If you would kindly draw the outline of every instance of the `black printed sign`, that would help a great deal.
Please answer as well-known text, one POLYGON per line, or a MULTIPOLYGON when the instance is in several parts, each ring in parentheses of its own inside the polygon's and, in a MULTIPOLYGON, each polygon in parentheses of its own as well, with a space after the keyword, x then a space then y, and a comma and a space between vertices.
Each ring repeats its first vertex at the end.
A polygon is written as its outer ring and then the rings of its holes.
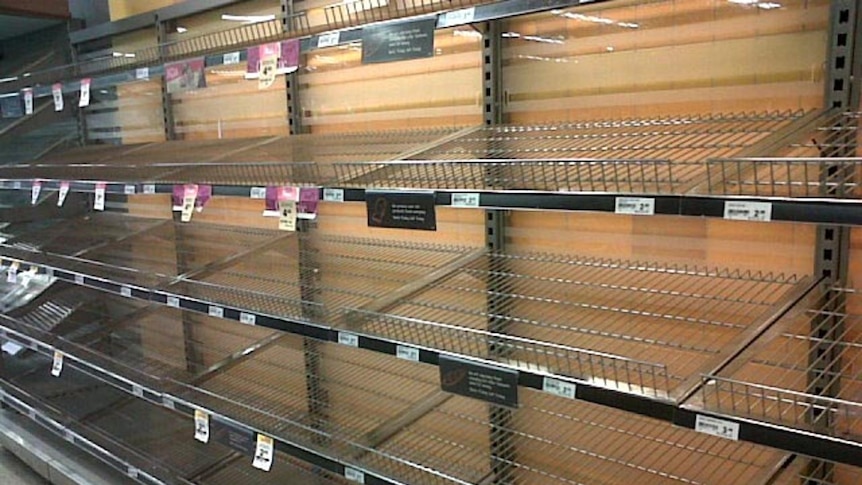
POLYGON ((400 228, 436 231, 435 193, 431 192, 380 192, 366 191, 367 217, 368 225, 372 227, 400 228))
POLYGON ((364 28, 362 34, 362 64, 380 63, 430 57, 434 56, 434 33, 436 20, 432 18, 424 20, 364 28))
POLYGON ((518 407, 518 371, 486 365, 441 355, 439 359, 441 386, 444 391, 485 401, 490 403, 512 407, 518 407))
POLYGON ((255 454, 255 436, 251 431, 226 423, 217 419, 212 419, 210 423, 211 442, 213 440, 239 452, 250 456, 255 454))

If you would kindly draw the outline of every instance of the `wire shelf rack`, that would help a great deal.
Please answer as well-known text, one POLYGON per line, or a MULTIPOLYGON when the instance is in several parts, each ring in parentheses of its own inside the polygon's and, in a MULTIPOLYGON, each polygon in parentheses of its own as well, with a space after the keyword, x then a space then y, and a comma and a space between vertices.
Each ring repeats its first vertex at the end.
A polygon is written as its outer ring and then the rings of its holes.
MULTIPOLYGON (((768 448, 711 437, 646 418, 584 402, 567 400, 530 390, 523 390, 520 407, 506 425, 493 421, 489 415, 500 408, 440 391, 435 367, 399 360, 329 343, 310 344, 299 337, 287 335, 271 341, 268 345, 187 380, 174 382, 168 373, 163 380, 174 387, 176 396, 313 449, 321 448, 357 466, 396 478, 404 483, 451 484, 485 483, 494 477, 510 484, 585 483, 716 483, 732 476, 734 483, 764 483, 782 454, 768 448), (495 436, 505 435, 515 453, 500 457, 489 451, 495 436), (316 371, 309 367, 309 360, 318 360, 316 371)), ((167 436, 158 431, 165 423, 147 418, 145 402, 126 401, 89 414, 88 422, 173 466, 187 471, 195 455, 173 456, 169 441, 181 441, 195 450, 189 419, 167 436), (131 415, 141 421, 122 426, 131 415)), ((167 360, 173 349, 155 341, 149 350, 167 360)), ((153 332, 168 332, 168 325, 157 321, 140 322, 153 332)), ((252 484, 256 472, 238 467, 226 476, 244 476, 252 484)), ((104 355, 127 366, 138 366, 138 360, 104 355)), ((194 342, 203 347, 223 342, 221 336, 194 342)), ((91 352, 104 352, 95 342, 86 345, 91 352)), ((205 474, 202 483, 224 483, 223 479, 210 482, 205 474)))
POLYGON ((706 409, 767 421, 862 443, 862 374, 858 371, 862 360, 862 316, 841 308, 842 299, 856 290, 829 289, 800 304, 796 311, 776 323, 776 328, 764 342, 740 358, 735 366, 716 375, 703 375, 702 406, 706 409))
POLYGON ((394 2, 387 0, 352 0, 347 2, 336 3, 325 7, 324 12, 327 26, 330 30, 366 24, 387 20, 473 6, 487 2, 468 0, 409 0, 401 2, 394 2))
POLYGON ((267 472, 262 472, 251 467, 248 459, 242 458, 234 460, 232 464, 217 472, 209 474, 198 482, 207 485, 228 485, 262 483, 290 484, 294 483, 302 485, 351 485, 345 478, 285 456, 280 453, 276 453, 271 470, 267 472))
POLYGON ((663 398, 673 397, 682 383, 717 364, 740 344, 741 340, 768 318, 789 291, 804 283, 791 276, 613 260, 564 258, 553 255, 527 254, 490 254, 467 265, 447 278, 429 284, 421 291, 398 300, 385 312, 345 309, 345 322, 363 322, 362 331, 420 345, 485 359, 495 359, 520 367, 570 376, 621 390, 663 398), (505 332, 488 330, 490 320, 501 321, 505 332), (500 311, 488 312, 488 299, 498 299, 500 311), (503 290, 489 293, 486 281, 503 290), (505 351, 490 355, 492 346, 505 351))
POLYGON ((798 457, 773 483, 777 485, 796 485, 800 483, 812 485, 850 485, 862 482, 862 469, 843 464, 826 461, 814 461, 808 460, 803 457, 798 457))
POLYGON ((707 162, 708 187, 710 193, 723 194, 800 197, 859 198, 859 173, 860 161, 857 150, 858 122, 861 113, 847 112, 825 113, 809 126, 803 128, 763 157, 715 158, 707 162))
POLYGON ((339 182, 348 186, 436 188, 607 191, 662 193, 685 192, 706 176, 704 160, 730 156, 754 145, 803 117, 803 112, 774 112, 755 114, 725 114, 712 116, 613 120, 533 126, 527 125, 508 125, 484 128, 452 139, 410 156, 406 161, 387 163, 344 163, 335 165, 339 182))

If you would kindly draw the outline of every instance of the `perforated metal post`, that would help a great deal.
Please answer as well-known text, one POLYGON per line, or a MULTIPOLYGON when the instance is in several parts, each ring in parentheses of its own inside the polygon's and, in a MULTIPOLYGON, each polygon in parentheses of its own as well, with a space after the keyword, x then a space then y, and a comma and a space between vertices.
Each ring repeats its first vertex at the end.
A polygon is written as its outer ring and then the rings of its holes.
MULTIPOLYGON (((502 104, 500 99, 501 87, 501 27, 498 20, 486 23, 483 35, 482 63, 483 87, 483 117, 485 126, 500 125, 503 121, 502 104)), ((493 405, 489 407, 491 475, 483 483, 506 484, 513 483, 512 472, 516 457, 514 446, 513 423, 512 410, 493 405)), ((506 334, 509 321, 506 317, 510 300, 506 295, 510 291, 507 279, 502 277, 489 276, 487 283, 488 296, 487 303, 489 317, 488 328, 492 333, 506 334)), ((501 252, 505 250, 505 210, 485 210, 486 248, 492 252, 501 252)), ((489 343, 489 358, 505 359, 511 349, 492 340, 489 343)), ((490 168, 486 174, 488 186, 494 186, 499 184, 503 174, 499 172, 499 168, 490 168)))
MULTIPOLYGON (((169 141, 176 140, 176 136, 175 123, 172 105, 172 97, 167 88, 166 76, 162 76, 161 87, 161 95, 163 118, 165 139, 169 141)), ((157 42, 159 49, 159 60, 163 62, 167 55, 165 44, 168 42, 167 29, 167 22, 160 20, 156 15, 157 42)))
MULTIPOLYGON (((850 229, 835 225, 820 225, 817 229, 815 264, 816 276, 824 278, 826 289, 820 305, 825 311, 819 313, 812 319, 810 333, 808 387, 813 394, 828 397, 838 396, 840 391, 841 362, 839 348, 833 343, 843 334, 842 325, 845 308, 845 298, 842 292, 828 291, 833 286, 844 286, 847 280, 848 256, 850 229)), ((860 58, 858 50, 859 40, 860 9, 857 0, 832 0, 830 16, 830 31, 827 62, 827 76, 824 96, 826 108, 855 111, 859 105, 859 78, 860 58)), ((827 142, 822 143, 821 157, 855 157, 857 153, 855 132, 856 117, 839 117, 827 142)), ((831 483, 835 466, 822 460, 809 460, 803 480, 804 484, 831 483)), ((836 191, 844 190, 843 184, 831 185, 830 180, 851 180, 852 174, 842 173, 848 169, 837 165, 826 164, 820 176, 828 196, 840 196, 836 191)), ((807 417, 810 425, 816 430, 828 433, 836 425, 828 409, 812 406, 807 417)))
MULTIPOLYGON (((289 128, 289 134, 293 135, 303 133, 302 116, 299 100, 298 78, 299 74, 298 70, 285 75, 286 93, 287 120, 289 128)), ((284 32, 288 33, 296 29, 290 24, 294 19, 294 0, 281 0, 282 20, 284 32)))

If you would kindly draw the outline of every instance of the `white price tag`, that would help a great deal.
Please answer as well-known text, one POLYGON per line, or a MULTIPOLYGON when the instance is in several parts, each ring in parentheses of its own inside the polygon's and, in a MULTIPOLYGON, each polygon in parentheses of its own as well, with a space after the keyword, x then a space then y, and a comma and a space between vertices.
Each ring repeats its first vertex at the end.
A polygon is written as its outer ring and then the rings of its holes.
POLYGON ((208 311, 209 316, 220 318, 224 318, 224 310, 223 308, 219 306, 218 306, 213 305, 209 306, 208 311))
POLYGON ((70 182, 61 182, 58 197, 57 207, 61 207, 64 203, 65 199, 66 199, 69 192, 70 186, 70 182))
POLYGON ((80 80, 80 95, 78 105, 79 108, 83 108, 89 106, 90 102, 90 96, 91 78, 85 78, 80 80))
POLYGON ((17 181, 13 181, 12 185, 13 189, 18 190, 22 188, 22 186, 21 181, 15 180, 17 181))
POLYGON ((151 194, 155 194, 156 192, 156 188, 155 184, 144 184, 142 188, 142 192, 149 195, 151 194))
POLYGON ((278 202, 279 208, 279 224, 278 229, 284 231, 288 231, 292 232, 296 231, 297 211, 297 202, 284 200, 278 202))
POLYGON ((127 286, 123 286, 120 288, 120 292, 121 296, 126 297, 131 297, 132 295, 132 289, 127 286))
POLYGON ((180 300, 178 297, 174 296, 168 296, 167 299, 167 306, 175 308, 180 308, 180 300))
POLYGON ((82 285, 84 284, 84 276, 79 274, 77 274, 74 276, 74 280, 75 284, 82 285))
POLYGON ((24 99, 25 115, 29 115, 33 114, 33 92, 31 88, 27 88, 23 90, 24 99))
POLYGON ((397 345, 396 350, 396 356, 401 359, 417 362, 419 361, 419 349, 412 347, 400 345, 397 345))
POLYGON ((62 371, 63 367, 63 362, 64 358, 62 353, 58 351, 54 351, 53 360, 51 371, 51 375, 55 377, 59 377, 62 371))
POLYGON ((172 398, 166 395, 163 395, 162 400, 163 406, 169 409, 174 410, 176 409, 175 402, 172 398))
POLYGON ((125 185, 124 188, 124 194, 127 195, 134 195, 136 192, 136 187, 133 185, 125 185))
POLYGON ((127 475, 131 478, 135 479, 139 478, 139 470, 136 468, 132 466, 128 466, 127 473, 127 475))
POLYGON ((253 461, 253 467, 268 472, 271 468, 274 456, 274 443, 272 438, 258 433, 254 458, 253 461))
POLYGON ((223 55, 223 64, 226 65, 236 64, 240 62, 240 52, 232 52, 223 55))
POLYGON ((463 9, 447 12, 442 14, 439 23, 440 28, 470 23, 475 19, 475 7, 463 9))
POLYGON ((452 193, 452 198, 451 207, 457 207, 474 208, 479 207, 480 203, 480 194, 476 193, 452 193))
POLYGON ((251 325, 255 325, 256 323, 256 315, 243 312, 241 312, 240 315, 240 322, 244 324, 251 325))
POLYGON ((340 38, 340 32, 331 32, 329 33, 321 34, 318 38, 317 48, 321 48, 330 47, 338 45, 340 38))
POLYGON ((70 442, 74 442, 74 435, 70 430, 66 429, 63 433, 63 436, 65 440, 70 442))
POLYGON ((353 347, 359 347, 359 337, 354 334, 343 332, 339 332, 338 337, 338 342, 341 344, 353 347))
POLYGON ((707 434, 736 441, 739 439, 739 433, 740 425, 734 422, 702 415, 696 415, 695 430, 707 434))
POLYGON ((365 483, 365 477, 363 472, 359 470, 346 466, 345 468, 344 475, 347 480, 363 484, 365 483))
POLYGON ((250 198, 253 199, 265 199, 266 195, 266 187, 251 187, 250 192, 250 198))
POLYGON ((330 202, 344 202, 344 190, 342 189, 325 188, 323 191, 323 200, 330 202))
POLYGON ((97 183, 95 188, 94 209, 98 211, 103 211, 105 207, 105 201, 106 183, 97 183))
POLYGON ((56 112, 63 111, 64 107, 64 100, 62 90, 62 83, 55 83, 52 87, 52 93, 54 104, 54 108, 56 112))
POLYGON ((36 205, 37 202, 41 191, 41 182, 37 182, 32 183, 31 190, 31 205, 36 205))
POLYGON ((736 201, 726 201, 724 208, 724 218, 730 220, 759 221, 765 222, 771 220, 772 203, 736 201))
POLYGON ((575 384, 570 383, 547 377, 545 377, 543 383, 543 391, 551 394, 570 399, 575 399, 576 395, 576 388, 575 384))
POLYGON ((132 385, 132 394, 138 398, 142 398, 144 395, 144 391, 142 387, 137 385, 132 385))
POLYGON ((13 261, 7 271, 6 282, 12 284, 17 283, 18 279, 18 270, 21 264, 17 261, 13 261))
POLYGON ((655 198, 625 197, 617 197, 615 200, 615 214, 642 215, 655 215, 655 198))
POLYGON ((195 410, 194 415, 194 426, 195 432, 194 439, 203 443, 207 443, 210 435, 209 422, 209 416, 206 412, 199 410, 195 410))
POLYGON ((149 68, 147 67, 143 67, 141 68, 137 68, 135 72, 135 79, 138 80, 142 80, 149 79, 149 68))
POLYGON ((184 192, 181 216, 181 222, 188 222, 191 220, 195 205, 198 189, 197 185, 186 185, 184 188, 184 192))

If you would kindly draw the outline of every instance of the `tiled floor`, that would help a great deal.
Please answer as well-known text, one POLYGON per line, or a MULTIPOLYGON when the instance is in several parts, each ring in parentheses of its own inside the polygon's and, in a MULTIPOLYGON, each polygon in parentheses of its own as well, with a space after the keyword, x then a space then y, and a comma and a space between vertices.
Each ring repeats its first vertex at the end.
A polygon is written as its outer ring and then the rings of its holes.
POLYGON ((49 483, 30 468, 23 462, 7 450, 0 448, 0 485, 44 485, 49 483))

